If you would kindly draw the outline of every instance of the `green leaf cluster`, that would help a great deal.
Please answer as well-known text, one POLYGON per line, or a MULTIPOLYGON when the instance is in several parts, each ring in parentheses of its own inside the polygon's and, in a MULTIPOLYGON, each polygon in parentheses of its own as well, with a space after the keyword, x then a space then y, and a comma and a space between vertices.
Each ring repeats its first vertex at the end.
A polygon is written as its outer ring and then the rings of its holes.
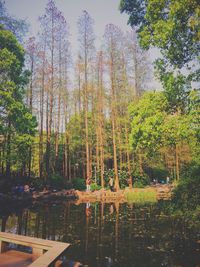
POLYGON ((23 72, 24 60, 24 50, 12 33, 6 30, 1 27, 0 30, 0 134, 4 136, 3 148, 5 156, 4 161, 6 165, 12 163, 16 165, 16 162, 21 160, 21 166, 24 160, 28 160, 28 154, 29 148, 33 141, 32 137, 35 133, 37 124, 36 119, 30 112, 23 102, 24 94, 24 82, 26 79, 26 73, 23 72))

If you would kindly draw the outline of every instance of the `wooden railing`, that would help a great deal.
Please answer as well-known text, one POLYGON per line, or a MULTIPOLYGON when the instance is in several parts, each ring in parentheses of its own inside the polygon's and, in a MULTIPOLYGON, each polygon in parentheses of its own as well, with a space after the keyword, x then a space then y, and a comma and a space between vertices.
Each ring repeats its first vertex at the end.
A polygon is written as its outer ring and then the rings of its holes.
POLYGON ((68 248, 70 244, 55 241, 47 240, 19 235, 9 233, 1 232, 0 233, 0 253, 5 253, 8 248, 8 243, 12 243, 29 247, 33 248, 32 249, 32 251, 33 263, 28 266, 32 267, 40 267, 55 266, 56 262, 63 252, 68 248))

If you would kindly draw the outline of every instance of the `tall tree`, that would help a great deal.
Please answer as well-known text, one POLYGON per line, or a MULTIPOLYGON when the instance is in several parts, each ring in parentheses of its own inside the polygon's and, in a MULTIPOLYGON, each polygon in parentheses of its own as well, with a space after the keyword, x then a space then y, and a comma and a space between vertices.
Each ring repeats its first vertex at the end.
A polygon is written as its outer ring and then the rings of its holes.
POLYGON ((111 103, 111 113, 112 131, 113 153, 114 166, 115 178, 115 187, 117 191, 119 188, 118 164, 117 157, 117 139, 116 141, 117 135, 117 123, 116 125, 117 114, 117 72, 119 64, 119 58, 121 45, 122 44, 118 41, 121 40, 122 33, 120 29, 116 26, 112 24, 107 24, 105 30, 104 37, 105 41, 106 53, 109 71, 110 85, 110 89, 111 95, 110 99, 111 103))
POLYGON ((100 173, 100 183, 103 188, 105 183, 104 178, 104 171, 105 167, 104 158, 104 153, 105 145, 104 140, 105 142, 104 129, 105 125, 104 124, 104 119, 105 99, 105 91, 103 78, 104 72, 104 58, 103 51, 99 51, 97 54, 96 59, 96 74, 97 78, 96 85, 96 107, 95 112, 96 124, 96 167, 97 173, 100 173))
POLYGON ((28 30, 28 25, 26 21, 22 19, 18 19, 12 16, 10 16, 5 5, 5 1, 1 0, 0 1, 0 24, 4 25, 4 28, 12 32, 21 43, 23 39, 25 34, 28 30))
POLYGON ((46 48, 46 57, 48 61, 49 67, 49 71, 48 82, 49 84, 46 97, 46 130, 47 134, 46 151, 46 173, 47 177, 50 177, 50 169, 52 166, 54 170, 54 166, 53 159, 51 161, 51 146, 53 127, 54 123, 53 119, 53 115, 55 111, 55 106, 57 102, 58 114, 57 119, 56 136, 56 144, 55 148, 57 152, 56 151, 56 155, 58 155, 58 132, 60 128, 60 114, 61 106, 60 108, 61 101, 62 73, 62 69, 63 63, 61 58, 61 54, 64 48, 64 43, 65 43, 63 39, 64 35, 67 35, 67 26, 66 21, 62 14, 58 9, 55 4, 54 0, 49 0, 46 7, 45 14, 40 18, 41 24, 41 29, 43 34, 43 38, 45 38, 46 48), (58 85, 58 99, 56 99, 56 95, 57 83, 58 85))
MULTIPOLYGON (((31 136, 35 134, 36 121, 29 111, 25 106, 23 102, 24 88, 25 82, 27 81, 26 74, 23 70, 24 62, 24 50, 19 44, 14 35, 10 31, 4 30, 1 26, 0 31, 0 66, 1 71, 0 74, 0 107, 0 133, 4 136, 6 153, 6 176, 10 177, 11 173, 11 169, 13 162, 13 152, 18 153, 18 161, 21 155, 23 158, 23 162, 21 167, 24 168, 24 157, 28 159, 30 157, 24 154, 33 140, 31 136)), ((27 170, 23 169, 23 175, 25 171, 27 170)))
POLYGON ((195 68, 192 68, 193 59, 198 61, 200 44, 199 43, 199 10, 200 6, 197 0, 192 1, 188 0, 162 1, 159 2, 155 0, 151 1, 141 1, 121 0, 120 7, 121 12, 125 12, 130 15, 128 23, 132 26, 137 26, 141 46, 146 49, 152 46, 159 48, 163 58, 161 62, 160 59, 157 66, 163 69, 167 69, 172 66, 172 71, 176 71, 174 73, 175 78, 177 72, 182 70, 183 67, 187 68, 187 72, 183 72, 185 77, 189 72, 190 76, 190 79, 199 79, 199 68, 197 64, 195 64, 195 68))
POLYGON ((89 69, 93 54, 94 48, 94 38, 95 40, 93 29, 93 19, 92 19, 87 11, 83 11, 83 12, 81 16, 78 21, 79 38, 80 48, 80 55, 82 59, 84 68, 84 82, 83 86, 84 90, 84 105, 85 127, 85 137, 86 159, 86 180, 90 179, 91 178, 90 165, 90 153, 89 144, 88 115, 88 84, 89 69))

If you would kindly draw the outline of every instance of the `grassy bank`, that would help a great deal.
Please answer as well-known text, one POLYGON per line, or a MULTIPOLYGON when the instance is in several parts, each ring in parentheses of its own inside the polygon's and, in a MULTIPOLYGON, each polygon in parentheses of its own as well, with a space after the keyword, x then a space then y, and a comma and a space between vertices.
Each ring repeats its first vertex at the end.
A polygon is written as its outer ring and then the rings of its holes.
POLYGON ((127 190, 125 193, 125 197, 127 201, 127 202, 138 203, 142 203, 151 202, 153 203, 157 201, 157 195, 155 190, 143 189, 139 190, 127 190))

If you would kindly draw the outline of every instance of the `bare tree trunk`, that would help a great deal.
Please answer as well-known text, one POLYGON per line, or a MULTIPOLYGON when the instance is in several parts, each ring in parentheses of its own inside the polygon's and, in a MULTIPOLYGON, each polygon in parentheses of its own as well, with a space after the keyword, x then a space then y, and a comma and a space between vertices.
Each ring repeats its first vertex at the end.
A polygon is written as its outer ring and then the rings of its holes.
MULTIPOLYGON (((44 115, 44 99, 45 81, 45 52, 46 48, 44 48, 43 64, 42 69, 42 82, 40 96, 40 128, 39 145, 39 174, 40 178, 43 178, 43 171, 44 165, 43 167, 44 162, 43 157, 43 139, 44 115)), ((46 45, 46 40, 45 42, 45 47, 46 45)))
POLYGON ((7 143, 6 156, 6 177, 9 178, 10 178, 11 172, 11 123, 9 119, 8 125, 8 129, 7 140, 6 139, 7 143))
MULTIPOLYGON (((98 89, 97 87, 98 93, 98 101, 97 99, 98 105, 98 119, 97 123, 98 123, 97 127, 98 131, 98 143, 99 147, 98 151, 101 174, 101 186, 103 189, 104 185, 104 144, 103 133, 104 129, 103 116, 103 110, 104 106, 103 101, 103 55, 101 50, 98 57, 98 68, 97 72, 98 74, 98 89), (100 156, 99 154, 100 152, 100 156)), ((98 166, 97 167, 99 170, 98 166)))
POLYGON ((179 160, 179 155, 178 146, 176 143, 175 150, 176 166, 176 179, 179 180, 180 179, 180 175, 179 160))
POLYGON ((47 164, 46 162, 47 170, 47 177, 51 176, 50 175, 50 160, 51 142, 52 125, 53 119, 53 99, 54 81, 54 44, 55 40, 54 33, 54 19, 52 14, 51 25, 51 81, 49 97, 50 98, 49 107, 49 123, 47 135, 47 141, 46 156, 47 164))
MULTIPOLYGON (((86 153, 86 180, 89 179, 90 179, 90 164, 89 147, 89 143, 88 136, 89 132, 88 127, 88 84, 87 75, 88 77, 87 68, 87 53, 85 48, 85 61, 84 65, 85 76, 84 93, 84 101, 85 125, 85 135, 86 143, 85 141, 86 153)), ((86 41, 85 42, 86 44, 86 41)))
POLYGON ((61 50, 61 41, 60 39, 59 50, 59 87, 58 91, 59 89, 58 102, 58 112, 57 125, 55 137, 55 146, 56 162, 57 165, 58 161, 58 156, 59 140, 60 125, 61 113, 61 97, 62 81, 62 75, 61 70, 62 72, 61 65, 61 58, 62 60, 61 55, 62 51, 61 50))
POLYGON ((78 71, 78 99, 79 111, 79 115, 81 112, 81 75, 80 64, 79 62, 78 71))
POLYGON ((115 180, 115 189, 118 190, 119 190, 119 182, 118 169, 117 156, 116 139, 116 95, 115 88, 114 75, 113 56, 111 51, 110 59, 111 59, 110 65, 110 69, 111 87, 112 98, 111 103, 111 111, 112 129, 112 133, 113 151, 114 164, 115 180))
MULTIPOLYGON (((29 107, 32 114, 33 106, 33 79, 34 63, 34 55, 31 55, 31 71, 30 86, 30 90, 29 103, 29 107)), ((30 179, 31 174, 31 170, 32 156, 32 148, 30 144, 29 150, 29 154, 28 169, 28 176, 30 179)))
POLYGON ((126 122, 125 124, 125 130, 126 146, 127 162, 128 170, 129 182, 129 186, 131 189, 133 185, 132 184, 131 168, 130 160, 129 147, 128 136, 128 132, 126 122))
POLYGON ((140 150, 138 154, 139 160, 139 168, 140 176, 143 176, 143 172, 142 163, 142 155, 140 150))
POLYGON ((100 165, 99 150, 99 128, 97 124, 96 128, 97 126, 96 131, 96 164, 97 170, 99 173, 100 165))

